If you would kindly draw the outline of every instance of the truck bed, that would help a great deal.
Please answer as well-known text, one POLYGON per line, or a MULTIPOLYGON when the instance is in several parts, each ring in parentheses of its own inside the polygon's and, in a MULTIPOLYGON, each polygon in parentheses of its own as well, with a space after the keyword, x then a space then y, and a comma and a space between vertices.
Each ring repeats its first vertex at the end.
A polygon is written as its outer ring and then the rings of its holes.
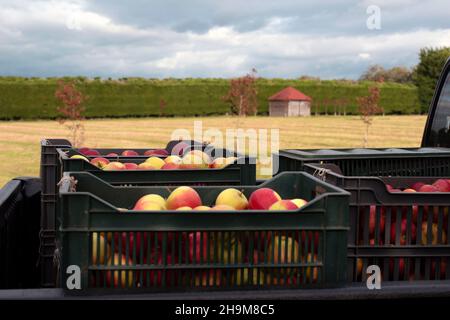
POLYGON ((128 294, 104 295, 100 294, 85 296, 74 296, 68 295, 61 289, 22 289, 0 290, 0 299, 29 299, 52 300, 66 300, 87 299, 91 300, 103 299, 159 300, 271 300, 353 300, 392 299, 406 299, 429 298, 450 299, 450 280, 448 281, 437 281, 433 282, 429 281, 405 282, 391 282, 383 284, 381 290, 370 290, 363 284, 356 283, 342 288, 328 289, 278 290, 238 291, 216 292, 191 292, 169 293, 128 294))

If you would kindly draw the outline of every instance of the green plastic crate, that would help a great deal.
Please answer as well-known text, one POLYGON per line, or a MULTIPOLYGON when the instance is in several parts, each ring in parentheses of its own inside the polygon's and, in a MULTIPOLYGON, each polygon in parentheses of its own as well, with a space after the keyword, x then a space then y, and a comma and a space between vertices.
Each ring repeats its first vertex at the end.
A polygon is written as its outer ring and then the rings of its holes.
MULTIPOLYGON (((79 153, 74 150, 65 148, 57 149, 61 165, 59 169, 61 176, 63 172, 70 171, 85 171, 90 172, 108 182, 117 185, 255 185, 256 181, 256 163, 255 159, 247 156, 234 153, 224 149, 213 149, 212 156, 216 154, 239 157, 234 163, 220 169, 187 169, 165 170, 136 170, 104 171, 82 159, 71 159, 70 157, 79 153)), ((130 157, 126 160, 119 158, 119 161, 133 162, 138 164, 144 162, 146 158, 130 157)))
POLYGON ((279 160, 278 172, 274 167, 274 175, 284 171, 299 171, 304 170, 304 165, 308 163, 331 163, 336 165, 344 172, 354 175, 389 176, 389 175, 402 176, 435 176, 450 175, 449 171, 450 165, 450 149, 446 148, 387 148, 365 149, 307 149, 306 150, 296 149, 280 150, 279 153, 273 154, 273 161, 279 160))
POLYGON ((363 271, 370 265, 374 264, 380 267, 384 281, 430 281, 450 280, 450 220, 448 216, 450 209, 450 193, 398 192, 389 192, 385 184, 389 184, 395 188, 410 188, 415 183, 420 182, 430 184, 439 178, 435 177, 377 177, 368 175, 357 175, 341 169, 334 164, 305 164, 304 169, 324 181, 344 189, 350 193, 350 230, 348 234, 348 280, 357 282, 366 280, 367 276, 363 271), (433 240, 433 228, 435 228, 437 237, 433 240), (401 231, 403 222, 406 228, 401 231))
MULTIPOLYGON (((60 188, 61 206, 61 226, 59 232, 58 248, 60 253, 61 286, 67 289, 67 266, 76 265, 81 269, 81 289, 69 293, 125 290, 131 291, 227 290, 232 289, 337 287, 346 284, 346 251, 348 224, 348 193, 304 173, 284 173, 258 186, 274 188, 282 198, 304 197, 309 203, 296 211, 141 211, 122 212, 117 208, 131 208, 137 199, 146 194, 156 193, 166 197, 176 187, 123 187, 113 186, 87 172, 69 173, 65 177, 60 188), (123 265, 113 265, 99 255, 93 256, 93 251, 102 249, 118 253, 117 261, 123 261, 123 265), (111 238, 109 248, 105 241, 93 241, 100 235, 105 239, 111 238), (115 284, 111 272, 116 272, 119 277, 115 284)), ((212 205, 219 193, 227 187, 221 186, 195 186, 205 205, 212 205)), ((247 198, 258 187, 252 186, 240 186, 247 198)))

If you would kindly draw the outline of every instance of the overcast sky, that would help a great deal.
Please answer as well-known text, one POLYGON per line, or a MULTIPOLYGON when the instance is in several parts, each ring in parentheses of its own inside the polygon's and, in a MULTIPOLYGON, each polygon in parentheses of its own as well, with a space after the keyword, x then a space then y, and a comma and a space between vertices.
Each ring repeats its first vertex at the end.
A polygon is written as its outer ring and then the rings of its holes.
POLYGON ((242 75, 256 67, 259 76, 293 78, 306 74, 326 78, 357 78, 371 64, 380 64, 386 67, 397 65, 412 66, 418 63, 418 49, 427 46, 450 46, 450 0, 422 1, 418 0, 318 1, 284 0, 275 1, 255 0, 172 0, 150 1, 100 0, 96 1, 78 0, 66 1, 0 0, 0 75, 41 76, 77 75, 111 77, 132 76, 155 77, 230 77, 242 75), (380 20, 371 11, 366 9, 375 4, 380 10, 380 20), (367 19, 372 27, 378 21, 381 29, 368 29, 367 19))

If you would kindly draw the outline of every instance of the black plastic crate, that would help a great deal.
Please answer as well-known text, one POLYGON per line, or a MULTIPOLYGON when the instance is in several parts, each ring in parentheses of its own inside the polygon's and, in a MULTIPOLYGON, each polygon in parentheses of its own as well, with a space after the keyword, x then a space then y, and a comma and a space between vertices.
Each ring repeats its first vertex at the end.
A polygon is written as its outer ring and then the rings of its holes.
POLYGON ((450 239, 448 235, 450 228, 450 221, 447 216, 450 209, 450 193, 442 192, 433 193, 415 192, 389 192, 387 185, 402 189, 411 188, 414 183, 419 182, 430 184, 439 178, 435 177, 382 177, 358 176, 341 169, 333 164, 305 164, 305 170, 325 181, 350 192, 350 229, 348 241, 348 280, 353 281, 359 281, 367 279, 364 271, 368 265, 374 264, 380 266, 384 282, 385 281, 450 280, 450 239))
MULTIPOLYGON (((233 156, 239 158, 232 164, 228 165, 224 168, 216 169, 209 168, 205 169, 186 169, 164 170, 133 170, 105 171, 90 163, 82 159, 71 158, 71 156, 80 154, 74 150, 63 148, 57 149, 59 156, 61 165, 58 178, 61 178, 63 172, 72 171, 87 171, 115 185, 256 185, 256 163, 254 158, 228 151, 229 150, 214 148, 207 151, 214 158, 220 156, 224 156, 228 157, 233 156)), ((117 159, 119 161, 129 162, 138 164, 144 162, 147 157, 143 159, 131 157, 125 160, 121 158, 117 159)), ((94 157, 86 157, 89 159, 94 157)))
MULTIPOLYGON (((149 291, 221 290, 235 289, 336 287, 346 284, 346 243, 348 227, 348 193, 304 173, 285 173, 263 183, 260 187, 270 187, 277 191, 282 198, 302 198, 309 200, 308 204, 294 211, 145 211, 124 211, 117 208, 132 208, 136 200, 145 194, 154 193, 167 197, 174 187, 122 187, 112 186, 87 172, 65 173, 66 178, 60 188, 62 218, 58 244, 61 255, 61 285, 66 288, 67 279, 66 268, 75 265, 81 267, 81 292, 114 291, 121 290, 144 292, 149 291), (113 282, 111 272, 117 273, 117 282, 113 282), (110 256, 124 263, 113 264, 110 256)), ((213 204, 218 194, 227 187, 220 186, 194 186, 206 205, 213 204)), ((258 187, 252 186, 240 186, 246 197, 258 187)))
MULTIPOLYGON (((42 184, 41 209, 40 254, 39 263, 41 271, 41 287, 54 287, 56 284, 56 270, 54 264, 56 219, 58 183, 61 178, 62 170, 61 166, 60 155, 57 149, 61 148, 70 149, 79 154, 78 149, 72 147, 71 142, 65 139, 43 139, 41 142, 41 150, 40 173, 42 184)), ((119 149, 96 149, 102 153, 119 152, 119 154, 126 149, 119 149)), ((180 141, 170 141, 167 145, 165 149, 169 151, 180 141)), ((201 145, 201 142, 184 140, 183 141, 192 146, 201 145)), ((136 157, 118 157, 124 160, 132 159, 143 160, 144 156, 136 157)), ((139 149, 142 153, 150 149, 139 149)))
MULTIPOLYGON (((77 154, 82 155, 79 149, 73 148, 68 140, 60 139, 43 139, 41 143, 41 162, 40 171, 43 187, 42 199, 40 264, 42 271, 42 287, 52 287, 56 285, 55 278, 56 270, 53 262, 55 250, 55 231, 57 227, 57 186, 64 171, 88 171, 115 185, 216 185, 240 185, 245 184, 252 185, 256 184, 256 163, 248 157, 243 156, 245 163, 234 163, 222 169, 172 170, 150 170, 104 171, 93 165, 81 159, 70 159, 70 156, 77 154)), ((184 142, 196 149, 200 148, 213 156, 241 156, 225 149, 215 148, 207 144, 192 140, 175 140, 168 143, 165 150, 170 154, 174 146, 180 142, 184 142)), ((140 163, 150 156, 144 156, 143 152, 155 148, 141 149, 133 148, 141 155, 131 156, 105 157, 111 160, 140 163)), ((110 149, 95 148, 102 154, 107 154, 113 152, 120 154, 125 150, 132 149, 108 148, 110 149)))
POLYGON ((308 163, 331 163, 337 165, 340 169, 353 175, 387 176, 391 175, 402 176, 439 176, 446 175, 450 166, 450 149, 446 148, 376 148, 372 149, 296 149, 280 150, 279 153, 273 154, 273 161, 279 161, 279 165, 278 172, 274 167, 274 175, 284 171, 299 171, 304 170, 304 165, 308 163))
POLYGON ((42 185, 41 204, 41 221, 39 259, 39 264, 41 271, 41 287, 54 287, 56 283, 56 277, 55 279, 56 270, 53 263, 55 247, 55 230, 56 222, 58 182, 60 178, 59 169, 59 156, 56 149, 64 147, 71 147, 71 143, 67 140, 63 139, 45 139, 41 141, 40 177, 42 185))

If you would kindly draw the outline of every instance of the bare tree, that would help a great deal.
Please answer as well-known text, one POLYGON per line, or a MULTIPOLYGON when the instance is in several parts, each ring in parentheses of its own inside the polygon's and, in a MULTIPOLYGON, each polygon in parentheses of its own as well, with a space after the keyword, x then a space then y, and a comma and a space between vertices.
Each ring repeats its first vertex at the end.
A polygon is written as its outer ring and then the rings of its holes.
POLYGON ((361 120, 365 123, 365 134, 363 142, 364 144, 364 148, 367 148, 368 145, 369 129, 372 124, 373 116, 382 111, 379 105, 380 95, 381 90, 379 86, 373 86, 369 88, 369 95, 367 96, 357 98, 358 108, 360 115, 361 120))

